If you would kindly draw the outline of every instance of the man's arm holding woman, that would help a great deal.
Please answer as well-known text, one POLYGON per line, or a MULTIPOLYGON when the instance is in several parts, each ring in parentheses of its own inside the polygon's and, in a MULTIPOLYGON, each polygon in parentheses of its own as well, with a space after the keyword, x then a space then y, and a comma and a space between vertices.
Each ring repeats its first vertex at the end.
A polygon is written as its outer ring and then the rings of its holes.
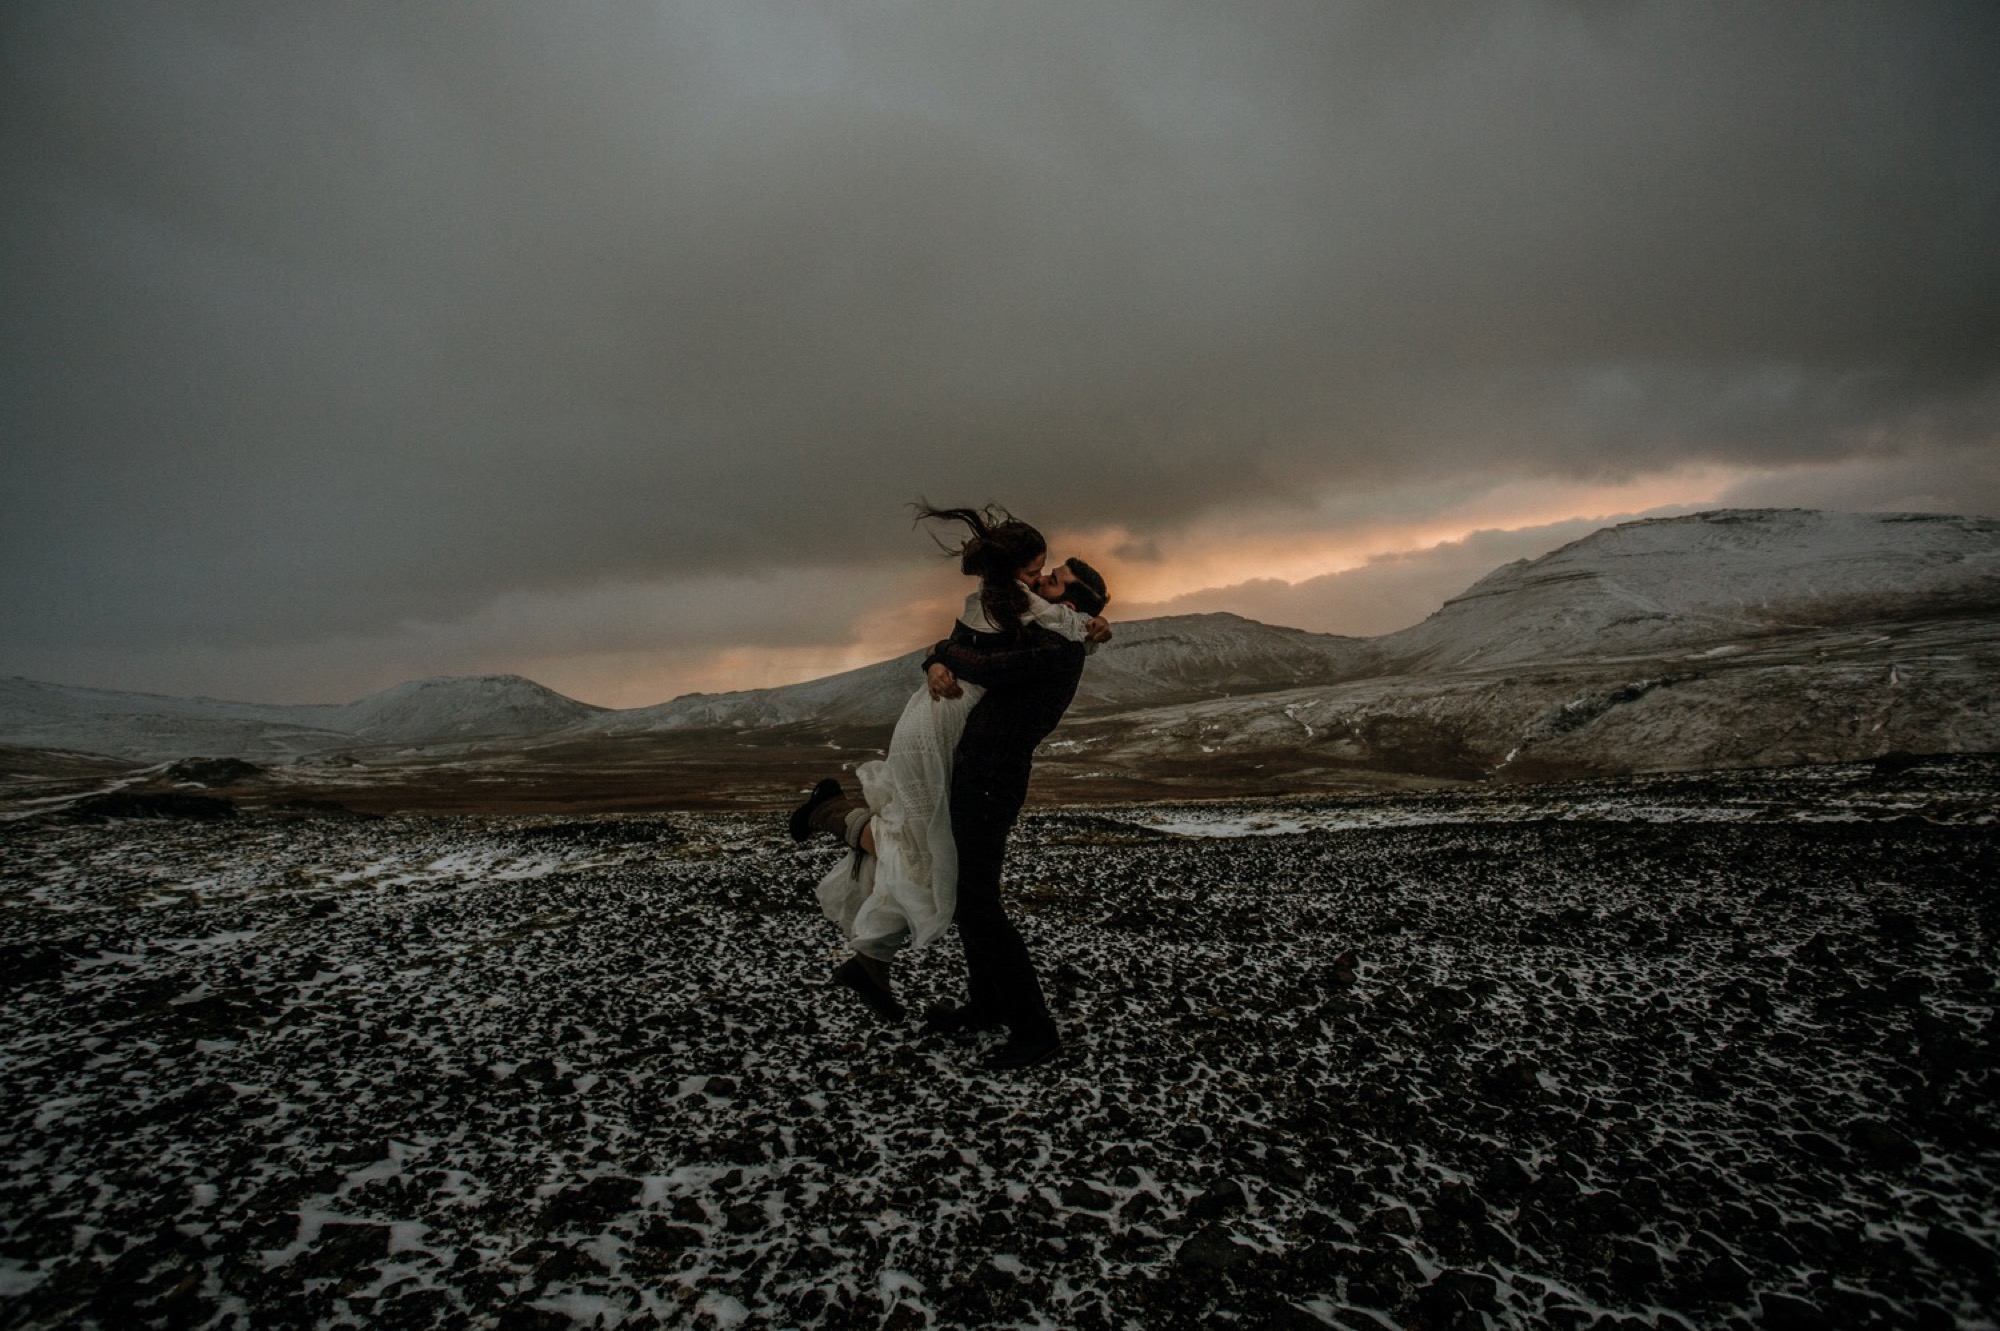
POLYGON ((1033 632, 1006 646, 992 645, 990 635, 981 635, 960 625, 954 627, 953 636, 937 643, 923 662, 931 697, 939 699, 961 696, 960 679, 985 687, 1007 689, 1079 669, 1085 646, 1046 631, 1033 632))

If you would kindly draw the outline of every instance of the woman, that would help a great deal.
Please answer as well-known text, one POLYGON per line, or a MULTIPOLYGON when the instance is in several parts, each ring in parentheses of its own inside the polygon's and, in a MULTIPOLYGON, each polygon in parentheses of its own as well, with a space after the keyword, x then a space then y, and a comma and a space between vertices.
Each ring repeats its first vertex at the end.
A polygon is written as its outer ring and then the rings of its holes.
MULTIPOLYGON (((833 975, 885 1020, 902 1020, 905 1011, 894 995, 889 963, 902 947, 923 948, 950 926, 956 903, 957 867, 949 803, 953 755, 968 714, 983 692, 978 686, 951 682, 944 689, 918 688, 896 724, 886 758, 856 768, 863 799, 849 799, 835 779, 823 780, 790 820, 793 839, 804 841, 816 830, 829 833, 850 847, 850 855, 820 882, 817 895, 827 916, 840 926, 854 953, 833 975)), ((956 521, 967 527, 968 538, 954 550, 964 574, 980 578, 980 589, 969 596, 959 622, 977 633, 1019 636, 1031 622, 1076 642, 1109 634, 1099 613, 1107 602, 1102 578, 1078 559, 1046 572, 1046 543, 1037 529, 998 510, 938 509, 917 505, 919 518, 956 521)))

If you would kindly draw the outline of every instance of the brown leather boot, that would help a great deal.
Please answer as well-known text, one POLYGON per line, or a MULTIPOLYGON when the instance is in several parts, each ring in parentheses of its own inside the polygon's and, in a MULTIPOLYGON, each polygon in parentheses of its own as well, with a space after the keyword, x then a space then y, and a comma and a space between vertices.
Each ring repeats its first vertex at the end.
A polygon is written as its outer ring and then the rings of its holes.
POLYGON ((825 832, 845 845, 860 850, 860 836, 869 819, 854 816, 868 808, 863 802, 847 798, 838 781, 828 778, 820 781, 806 802, 794 810, 789 819, 790 834, 795 841, 805 842, 814 831, 825 832))
POLYGON ((877 1016, 886 1022, 900 1022, 906 1018, 906 1011, 889 986, 887 966, 877 960, 857 954, 849 959, 834 971, 832 981, 851 990, 877 1016))
POLYGON ((858 850, 860 846, 860 834, 867 824, 867 819, 853 817, 858 812, 867 812, 867 806, 861 801, 841 797, 823 802, 815 808, 807 820, 813 830, 827 833, 842 843, 858 850))
POLYGON ((844 799, 844 792, 838 781, 827 777, 818 782, 808 799, 791 812, 788 823, 789 834, 795 842, 806 842, 816 827, 815 816, 822 807, 830 802, 844 799))

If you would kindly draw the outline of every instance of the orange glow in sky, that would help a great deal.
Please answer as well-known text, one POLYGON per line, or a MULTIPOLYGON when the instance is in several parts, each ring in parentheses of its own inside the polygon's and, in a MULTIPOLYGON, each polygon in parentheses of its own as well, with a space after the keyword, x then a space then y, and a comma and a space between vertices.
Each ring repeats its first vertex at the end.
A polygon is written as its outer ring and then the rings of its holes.
POLYGON ((690 693, 716 693, 776 687, 818 679, 876 663, 927 645, 946 635, 961 606, 958 583, 970 588, 971 582, 944 573, 941 566, 924 570, 930 578, 913 578, 910 596, 872 608, 856 626, 850 642, 788 646, 772 645, 662 651, 650 650, 530 659, 509 667, 569 696, 601 706, 627 708, 648 706, 690 693), (949 595, 935 595, 940 585, 949 595))
POLYGON ((1344 522, 1337 530, 1258 531, 1248 520, 1241 526, 1224 523, 1197 526, 1163 543, 1163 558, 1157 562, 1122 560, 1109 552, 1129 538, 1120 530, 1051 535, 1058 555, 1079 554, 1104 570, 1121 602, 1149 603, 1200 590, 1230 586, 1259 578, 1293 583, 1359 566, 1375 556, 1425 549, 1488 529, 1509 530, 1547 525, 1579 517, 1635 513, 1666 506, 1709 503, 1752 472, 1738 468, 1711 466, 1646 476, 1615 484, 1521 481, 1498 486, 1471 499, 1442 507, 1422 520, 1359 525, 1344 522))
MULTIPOLYGON (((1315 532, 1310 511, 1297 514, 1288 530, 1273 530, 1269 513, 1203 523, 1162 538, 1159 561, 1122 559, 1111 552, 1131 539, 1122 529, 1049 531, 1053 557, 1081 556, 1104 570, 1118 604, 1139 605, 1262 578, 1293 583, 1359 566, 1375 556, 1422 550, 1487 529, 1516 530, 1572 520, 1710 503, 1754 472, 1711 465, 1677 470, 1610 484, 1521 481, 1500 485, 1467 499, 1435 505, 1423 519, 1358 524, 1348 517, 1315 532)), ((890 591, 858 621, 845 643, 749 646, 566 656, 519 662, 514 668, 573 697, 612 707, 643 707, 691 692, 724 692, 797 684, 886 660, 944 637, 972 585, 942 561, 914 562, 902 591, 890 591)))

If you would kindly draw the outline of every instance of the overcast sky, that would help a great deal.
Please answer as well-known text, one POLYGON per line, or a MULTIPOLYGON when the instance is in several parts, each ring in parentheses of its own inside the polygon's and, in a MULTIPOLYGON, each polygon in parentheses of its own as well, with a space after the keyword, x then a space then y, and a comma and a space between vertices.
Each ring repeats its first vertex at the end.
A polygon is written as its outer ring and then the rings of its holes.
POLYGON ((1377 633, 1413 622, 1497 562, 1550 549, 1620 515, 1734 504, 2000 512, 2000 15, 1995 5, 1107 3, 117 4, 0 5, 0 672, 108 687, 279 700, 342 700, 414 675, 517 670, 588 701, 637 706, 687 690, 779 683, 877 659, 941 635, 964 584, 907 519, 907 501, 1002 502, 1111 572, 1118 610, 1237 608, 1312 629, 1377 633))

